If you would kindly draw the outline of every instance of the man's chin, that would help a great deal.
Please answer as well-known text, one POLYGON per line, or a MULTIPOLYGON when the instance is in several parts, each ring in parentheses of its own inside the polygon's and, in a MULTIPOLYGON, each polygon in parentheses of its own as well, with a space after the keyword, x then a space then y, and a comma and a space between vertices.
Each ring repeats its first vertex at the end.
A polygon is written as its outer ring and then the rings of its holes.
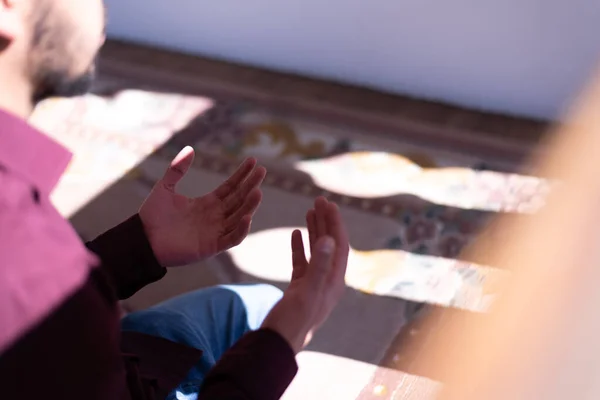
POLYGON ((87 94, 92 88, 95 78, 95 70, 92 70, 76 79, 48 79, 44 84, 40 85, 33 99, 33 103, 37 104, 49 98, 62 97, 70 98, 87 94))

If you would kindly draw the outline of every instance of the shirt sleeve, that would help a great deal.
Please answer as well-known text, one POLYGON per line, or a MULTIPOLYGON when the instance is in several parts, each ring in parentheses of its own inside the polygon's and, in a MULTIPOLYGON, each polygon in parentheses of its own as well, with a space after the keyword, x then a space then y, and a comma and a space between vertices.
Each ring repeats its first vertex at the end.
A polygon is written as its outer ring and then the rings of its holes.
POLYGON ((260 400, 279 399, 292 381, 298 370, 294 352, 286 341, 277 332, 267 329, 261 329, 245 335, 231 348, 226 352, 205 378, 199 394, 198 400, 226 399, 260 400))
POLYGON ((102 267, 112 279, 117 295, 120 300, 128 298, 147 285, 161 279, 166 273, 166 269, 160 265, 153 252, 144 230, 140 217, 136 214, 124 222, 101 235, 92 241, 86 244, 88 248, 99 256, 102 262, 102 267))

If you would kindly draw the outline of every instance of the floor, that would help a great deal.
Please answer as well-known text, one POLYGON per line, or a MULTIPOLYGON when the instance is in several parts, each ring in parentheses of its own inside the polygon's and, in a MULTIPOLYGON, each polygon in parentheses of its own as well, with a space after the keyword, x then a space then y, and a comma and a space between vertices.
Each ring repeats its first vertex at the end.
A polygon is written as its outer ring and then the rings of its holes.
POLYGON ((160 69, 148 70, 148 64, 119 54, 121 44, 109 44, 95 94, 75 99, 52 99, 38 107, 32 121, 73 151, 76 156, 52 197, 59 211, 71 219, 83 238, 91 238, 135 212, 172 157, 185 145, 192 145, 200 156, 180 187, 187 195, 200 195, 213 189, 246 156, 256 156, 268 169, 263 203, 256 217, 251 234, 242 245, 205 263, 173 269, 161 282, 146 288, 123 305, 129 310, 141 309, 182 292, 221 283, 260 281, 284 287, 290 276, 289 235, 294 228, 303 226, 304 214, 315 196, 323 194, 339 203, 349 227, 352 248, 347 279, 348 289, 339 307, 300 358, 300 375, 286 395, 287 399, 424 398, 438 390, 434 378, 416 362, 424 333, 420 327, 417 311, 426 303, 440 316, 440 331, 445 317, 483 312, 493 300, 497 283, 506 277, 502 271, 477 265, 459 257, 462 251, 496 212, 526 214, 540 206, 549 187, 543 180, 513 173, 537 140, 533 121, 503 120, 507 127, 530 126, 529 137, 504 139, 490 130, 479 136, 456 122, 469 113, 459 109, 446 126, 431 116, 432 108, 424 102, 422 124, 417 124, 415 103, 410 118, 405 113, 385 120, 378 111, 357 113, 347 98, 336 103, 336 92, 324 83, 304 84, 327 95, 316 99, 301 93, 282 107, 273 107, 275 93, 257 90, 256 79, 301 88, 302 79, 237 67, 230 79, 240 85, 225 90, 227 65, 214 78, 213 64, 205 60, 181 59, 159 51, 133 46, 138 55, 153 51, 160 69), (189 88, 182 88, 182 61, 187 72, 195 61, 199 68, 189 79, 189 88), (313 112, 326 98, 328 113, 313 112), (238 82, 242 74, 248 78, 246 83, 238 82))

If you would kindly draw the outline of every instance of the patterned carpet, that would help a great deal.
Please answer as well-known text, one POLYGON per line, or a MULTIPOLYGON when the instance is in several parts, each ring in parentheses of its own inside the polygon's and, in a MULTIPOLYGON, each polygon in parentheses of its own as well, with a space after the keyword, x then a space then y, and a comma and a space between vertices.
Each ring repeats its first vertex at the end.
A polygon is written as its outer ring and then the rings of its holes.
POLYGON ((535 210, 543 200, 548 185, 535 178, 487 170, 486 161, 466 148, 446 149, 403 142, 401 135, 393 136, 375 131, 356 131, 331 124, 275 113, 246 102, 221 102, 208 98, 163 92, 130 90, 122 82, 117 86, 104 76, 97 90, 110 96, 90 95, 76 99, 53 99, 39 106, 32 121, 73 151, 76 156, 52 197, 59 210, 72 221, 83 237, 92 237, 134 212, 170 160, 185 145, 192 145, 198 153, 195 165, 180 187, 183 192, 194 196, 212 190, 245 156, 254 155, 268 168, 264 201, 254 223, 252 233, 242 245, 206 263, 174 270, 160 283, 145 289, 124 305, 129 309, 140 309, 178 293, 218 283, 265 281, 284 287, 290 273, 289 235, 294 228, 302 227, 304 214, 314 197, 322 193, 339 203, 349 226, 352 249, 347 280, 349 288, 342 304, 300 359, 301 373, 285 398, 411 398, 409 393, 434 393, 434 382, 390 369, 376 367, 386 360, 397 358, 397 335, 412 318, 418 302, 478 312, 484 311, 494 296, 496 283, 504 277, 504 273, 455 258, 495 212, 528 213, 535 210))

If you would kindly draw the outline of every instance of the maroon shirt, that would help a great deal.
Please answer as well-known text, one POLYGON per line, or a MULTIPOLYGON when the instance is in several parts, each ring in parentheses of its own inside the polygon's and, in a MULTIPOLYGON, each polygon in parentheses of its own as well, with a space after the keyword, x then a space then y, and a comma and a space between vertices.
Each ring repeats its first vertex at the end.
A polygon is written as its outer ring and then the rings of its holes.
MULTIPOLYGON (((121 333, 117 301, 131 296, 146 285, 162 278, 166 271, 155 258, 138 216, 133 217, 84 246, 72 228, 50 204, 49 195, 70 160, 69 152, 15 116, 0 111, 0 399, 40 399, 137 400, 160 399, 181 382, 201 355, 201 351, 159 338, 132 332, 121 333)), ((259 330, 246 335, 227 352, 207 376, 200 392, 199 399, 275 399, 281 396, 295 375, 297 368, 293 351, 281 336, 270 330, 259 330)))

